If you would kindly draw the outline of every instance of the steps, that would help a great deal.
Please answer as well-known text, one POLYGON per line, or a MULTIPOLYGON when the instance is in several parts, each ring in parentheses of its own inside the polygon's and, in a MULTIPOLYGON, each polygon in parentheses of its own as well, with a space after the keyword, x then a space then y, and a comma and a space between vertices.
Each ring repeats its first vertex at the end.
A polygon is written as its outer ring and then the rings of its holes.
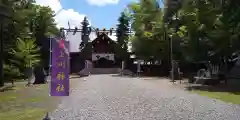
POLYGON ((92 67, 91 74, 119 74, 121 71, 121 69, 119 68, 93 68, 92 67))
POLYGON ((81 75, 85 75, 83 76, 88 75, 89 75, 90 71, 90 69, 87 69, 86 68, 82 69, 79 73, 81 75))
POLYGON ((132 71, 125 69, 124 69, 122 74, 125 75, 133 75, 134 73, 132 71))
MULTIPOLYGON (((81 75, 89 75, 89 73, 94 74, 120 74, 121 73, 121 69, 119 68, 97 68, 87 69, 85 68, 78 73, 81 75)), ((132 75, 133 73, 129 70, 125 69, 124 71, 123 69, 123 75, 132 75)))

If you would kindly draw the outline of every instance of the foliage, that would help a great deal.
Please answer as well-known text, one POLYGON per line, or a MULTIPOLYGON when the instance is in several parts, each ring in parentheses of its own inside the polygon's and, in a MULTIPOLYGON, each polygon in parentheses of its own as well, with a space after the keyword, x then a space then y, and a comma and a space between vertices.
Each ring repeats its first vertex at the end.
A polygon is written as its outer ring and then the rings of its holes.
POLYGON ((165 39, 165 27, 163 23, 163 11, 159 6, 159 5, 158 1, 154 0, 144 1, 146 0, 140 0, 139 2, 130 4, 129 7, 129 11, 131 12, 132 16, 132 28, 135 33, 134 40, 133 38, 132 44, 133 50, 139 58, 145 59, 149 59, 153 57, 157 58, 161 58, 160 57, 166 44, 164 43, 165 39))
POLYGON ((90 39, 88 35, 86 34, 89 34, 90 30, 89 32, 89 26, 88 28, 89 24, 89 20, 88 22, 87 17, 84 17, 83 21, 81 22, 83 33, 81 36, 82 41, 79 47, 80 47, 80 50, 84 49, 85 45, 87 45, 89 39, 90 39))
POLYGON ((159 8, 159 4, 157 0, 140 0, 137 2, 133 3, 128 6, 131 16, 131 25, 135 35, 131 39, 133 50, 139 58, 146 59, 153 57, 156 59, 161 59, 164 61, 169 61, 172 53, 173 59, 180 60, 180 62, 185 63, 205 61, 211 61, 220 64, 227 64, 228 59, 232 59, 232 54, 239 50, 240 41, 239 43, 240 11, 239 7, 240 1, 224 0, 226 1, 210 0, 186 0, 178 2, 174 0, 167 0, 164 8, 159 8), (173 51, 170 54, 170 47, 173 51), (170 41, 172 41, 172 46, 171 46, 170 41))
POLYGON ((126 11, 125 11, 123 12, 122 12, 120 17, 118 18, 118 22, 119 22, 117 26, 116 32, 117 40, 118 47, 116 48, 122 48, 121 52, 120 50, 119 52, 123 53, 121 55, 122 57, 126 57, 127 49, 128 51, 129 30, 129 24, 130 20, 129 22, 130 19, 126 11))
MULTIPOLYGON (((5 44, 4 45, 5 49, 4 47, 5 54, 6 56, 8 54, 9 50, 15 46, 15 41, 19 38, 23 39, 30 36, 28 35, 31 34, 30 38, 31 37, 36 40, 37 45, 42 48, 41 49, 41 56, 43 60, 48 58, 48 48, 49 44, 47 37, 50 36, 54 36, 58 34, 59 32, 58 27, 57 29, 53 16, 54 18, 54 12, 48 7, 41 6, 34 4, 36 3, 32 0, 27 0, 29 1, 23 0, 14 0, 8 2, 8 7, 13 9, 13 13, 11 19, 6 20, 5 22, 9 24, 4 26, 4 34, 3 39, 5 44)), ((9 59, 5 56, 6 60, 9 59)))
POLYGON ((23 75, 18 67, 17 67, 13 65, 4 64, 3 68, 4 66, 4 74, 5 80, 13 80, 18 78, 22 76, 23 75))
POLYGON ((10 54, 14 56, 12 57, 15 58, 11 60, 13 64, 15 64, 19 66, 24 66, 24 68, 31 68, 38 64, 39 64, 40 60, 39 56, 40 58, 39 52, 40 48, 36 46, 35 40, 29 39, 31 40, 23 40, 19 38, 16 43, 16 48, 12 49, 11 48, 10 54))
POLYGON ((60 32, 58 28, 57 29, 53 16, 54 18, 54 13, 49 7, 45 7, 37 5, 34 5, 33 10, 28 18, 29 18, 29 23, 28 27, 30 28, 30 33, 32 33, 32 37, 35 39, 37 44, 41 49, 40 48, 41 59, 43 66, 43 67, 47 67, 49 64, 49 41, 48 37, 51 36, 59 36, 60 34, 60 32))
POLYGON ((126 49, 127 45, 126 46, 128 38, 129 26, 129 19, 125 12, 122 12, 120 18, 119 16, 118 22, 119 22, 117 26, 117 34, 116 32, 117 36, 116 34, 117 38, 117 41, 122 48, 126 49))
POLYGON ((44 66, 48 66, 49 58, 49 42, 47 38, 50 36, 55 36, 59 35, 59 30, 56 25, 54 19, 54 13, 51 8, 42 6, 35 4, 35 0, 15 0, 7 1, 3 0, 4 4, 8 7, 11 12, 12 10, 11 18, 4 20, 3 32, 3 36, 4 48, 3 47, 4 55, 3 57, 6 64, 4 74, 14 74, 19 69, 22 73, 23 65, 30 67, 37 63, 41 60, 41 64, 44 66), (35 50, 39 51, 39 54, 34 54, 35 50), (14 68, 11 72, 10 66, 14 68), (26 49, 33 50, 30 52, 26 49), (27 40, 23 40, 27 38, 31 38, 27 40), (7 60, 12 59, 11 62, 7 60), (32 62, 26 62, 30 60, 32 62), (38 50, 40 47, 40 51, 38 50), (18 44, 15 43, 20 43, 18 44), (16 71, 15 70, 16 66, 16 71))
POLYGON ((239 18, 235 14, 234 16, 230 13, 230 9, 237 9, 232 6, 230 7, 228 3, 230 0, 226 1, 226 4, 220 3, 217 1, 204 1, 202 0, 198 1, 190 0, 186 0, 183 4, 182 8, 180 10, 181 13, 180 18, 182 22, 186 27, 187 33, 184 37, 185 37, 185 46, 186 50, 183 52, 189 51, 188 55, 192 57, 193 61, 198 61, 205 60, 216 61, 219 63, 222 58, 229 58, 234 51, 237 51, 237 47, 233 48, 233 41, 237 39, 239 27, 237 26, 239 18), (232 18, 237 18, 235 20, 232 18), (231 24, 236 24, 234 25, 231 24))

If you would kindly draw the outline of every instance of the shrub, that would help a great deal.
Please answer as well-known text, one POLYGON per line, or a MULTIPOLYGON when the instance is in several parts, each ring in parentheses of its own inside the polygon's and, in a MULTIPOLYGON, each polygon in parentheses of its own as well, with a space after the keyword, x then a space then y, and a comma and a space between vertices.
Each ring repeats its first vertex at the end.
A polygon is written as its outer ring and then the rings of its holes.
POLYGON ((13 84, 13 81, 22 77, 23 75, 20 71, 18 67, 11 65, 5 64, 3 65, 4 69, 4 77, 5 81, 11 81, 13 84))
POLYGON ((36 46, 35 40, 32 39, 28 40, 23 40, 19 38, 16 43, 16 47, 15 49, 11 49, 10 54, 14 55, 13 56, 13 59, 10 61, 14 64, 20 67, 25 68, 32 68, 40 62, 40 56, 39 52, 40 48, 36 46))

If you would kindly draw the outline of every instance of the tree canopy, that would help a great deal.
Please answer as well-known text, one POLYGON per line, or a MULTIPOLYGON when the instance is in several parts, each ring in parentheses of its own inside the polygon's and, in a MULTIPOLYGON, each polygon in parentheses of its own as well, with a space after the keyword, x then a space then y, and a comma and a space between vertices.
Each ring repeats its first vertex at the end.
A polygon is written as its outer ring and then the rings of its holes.
POLYGON ((117 39, 117 43, 118 47, 115 48, 119 48, 123 49, 119 51, 120 56, 124 59, 125 57, 125 60, 128 56, 127 54, 128 50, 129 34, 130 25, 129 27, 130 21, 130 16, 129 16, 127 11, 124 11, 124 13, 123 11, 118 19, 118 23, 119 22, 117 25, 116 33, 117 39))
MULTIPOLYGON (((132 50, 138 58, 146 60, 153 59, 162 60, 165 65, 170 66, 170 59, 177 60, 183 63, 187 63, 205 61, 209 61, 225 65, 234 58, 233 54, 240 51, 240 43, 239 39, 240 35, 240 1, 234 0, 226 0, 222 1, 216 0, 164 0, 164 8, 160 7, 160 0, 139 0, 128 5, 128 7, 119 15, 117 30, 117 39, 118 45, 122 47, 126 52, 129 39, 132 45, 132 50), (129 36, 128 32, 130 28, 134 33, 134 35, 129 36)), ((54 12, 48 7, 39 6, 35 4, 34 0, 19 0, 5 1, 5 0, 1 3, 4 4, 12 11, 11 18, 4 21, 3 27, 4 55, 4 60, 6 71, 9 71, 10 61, 7 59, 13 59, 11 52, 17 48, 16 41, 20 40, 23 46, 29 44, 36 47, 30 47, 34 52, 37 49, 40 56, 38 58, 43 66, 48 66, 49 54, 49 41, 47 40, 48 36, 59 36, 60 32, 54 20, 54 12)), ((16 71, 21 71, 21 69, 16 66, 10 66, 17 69, 16 71)), ((28 47, 22 47, 25 49, 17 51, 21 53, 28 47)), ((35 53, 29 52, 29 56, 34 56, 35 53)), ((37 58, 31 58, 35 60, 37 58)))
POLYGON ((240 10, 239 8, 240 2, 231 0, 220 1, 216 0, 182 0, 178 1, 174 0, 165 0, 164 8, 160 8, 158 0, 139 0, 138 2, 132 3, 128 6, 132 18, 132 28, 136 34, 131 38, 132 42, 133 50, 139 58, 148 59, 152 57, 161 59, 164 61, 169 61, 172 53, 174 59, 185 63, 203 61, 211 61, 220 64, 224 64, 231 59, 234 52, 239 51, 239 28, 240 10), (171 47, 173 51, 170 53, 171 47), (172 47, 171 43, 172 40, 172 47))
POLYGON ((3 40, 4 46, 3 50, 4 60, 4 70, 5 78, 14 77, 14 75, 20 75, 24 72, 23 69, 23 64, 32 66, 35 62, 30 63, 26 63, 26 61, 42 61, 38 63, 44 66, 48 66, 49 52, 49 42, 47 38, 50 36, 55 36, 59 35, 59 30, 56 26, 54 19, 54 13, 51 8, 42 6, 35 4, 34 0, 14 0, 8 1, 4 0, 2 4, 4 4, 9 11, 12 11, 9 18, 5 19, 3 25, 3 40), (15 72, 17 71, 21 72, 18 74, 12 74, 8 72, 15 72), (19 63, 24 63, 20 65, 13 64, 12 61, 19 63), (13 68, 16 70, 9 71, 8 68, 13 68), (12 58, 13 60, 8 61, 12 58))

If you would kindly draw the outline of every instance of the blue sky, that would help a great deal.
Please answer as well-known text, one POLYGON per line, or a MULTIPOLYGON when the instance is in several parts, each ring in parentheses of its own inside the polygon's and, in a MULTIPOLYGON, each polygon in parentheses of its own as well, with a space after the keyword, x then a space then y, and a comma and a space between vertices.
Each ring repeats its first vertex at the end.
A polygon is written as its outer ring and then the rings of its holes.
POLYGON ((115 4, 107 4, 103 6, 91 5, 85 0, 72 0, 69 2, 70 0, 62 0, 61 3, 63 8, 66 9, 73 9, 79 13, 87 15, 87 16, 90 20, 92 24, 92 26, 100 28, 108 28, 116 26, 117 20, 121 12, 123 11, 127 4, 128 4, 132 1, 130 0, 120 0, 119 3, 115 4))
MULTIPOLYGON (((70 23, 70 27, 72 28, 77 27, 81 27, 81 22, 85 16, 87 16, 92 26, 101 29, 105 28, 108 29, 112 27, 116 27, 117 23, 118 23, 117 19, 119 18, 120 14, 131 2, 137 1, 139 0, 36 0, 36 4, 37 4, 50 7, 56 14, 54 18, 56 23, 58 27, 61 27, 68 28, 68 22, 70 23)), ((81 41, 81 33, 79 32, 74 35, 70 34, 67 35, 67 40, 70 41, 70 51, 73 52, 78 52, 79 50, 79 45, 81 41)), ((91 33, 93 34, 90 34, 90 39, 92 40, 96 37, 95 33, 91 33)), ((116 40, 116 36, 114 35, 108 36, 114 40, 116 40)))
MULTIPOLYGON (((80 27, 80 22, 83 20, 84 16, 87 16, 92 26, 101 29, 106 28, 108 29, 116 26, 118 17, 119 17, 121 12, 125 9, 127 5, 131 3, 132 2, 137 1, 139 0, 36 0, 37 4, 45 6, 49 6, 55 13, 59 13, 55 16, 55 20, 58 26, 59 27, 63 27, 68 28, 68 20, 70 23, 70 27, 74 29, 75 26, 80 27)), ((158 0, 161 1, 163 0, 158 0)))

